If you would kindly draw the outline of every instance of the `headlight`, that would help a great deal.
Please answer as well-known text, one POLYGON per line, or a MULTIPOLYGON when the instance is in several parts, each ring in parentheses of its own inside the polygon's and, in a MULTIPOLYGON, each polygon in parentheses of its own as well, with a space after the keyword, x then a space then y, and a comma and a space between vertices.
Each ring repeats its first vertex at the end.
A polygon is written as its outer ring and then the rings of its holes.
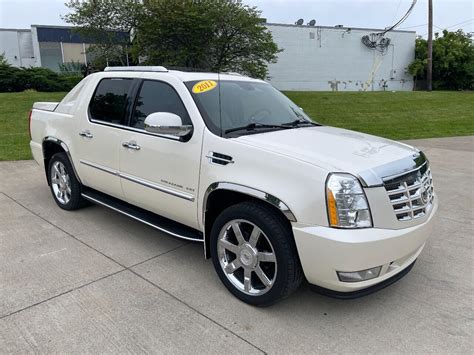
POLYGON ((361 228, 372 227, 372 221, 369 206, 363 190, 357 178, 349 174, 343 173, 333 173, 329 175, 326 184, 327 207, 329 223, 331 227, 348 228, 361 228))

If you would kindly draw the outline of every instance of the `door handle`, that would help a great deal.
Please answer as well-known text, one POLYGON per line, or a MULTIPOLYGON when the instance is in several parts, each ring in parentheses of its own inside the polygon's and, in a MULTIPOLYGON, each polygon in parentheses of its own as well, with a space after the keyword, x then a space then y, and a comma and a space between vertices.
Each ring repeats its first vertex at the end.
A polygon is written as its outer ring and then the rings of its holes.
POLYGON ((79 135, 83 137, 91 139, 92 137, 93 139, 93 135, 89 132, 91 131, 85 130, 80 132, 79 131, 79 135))
POLYGON ((129 149, 137 150, 140 150, 141 148, 140 146, 133 142, 124 142, 123 141, 122 146, 129 149))

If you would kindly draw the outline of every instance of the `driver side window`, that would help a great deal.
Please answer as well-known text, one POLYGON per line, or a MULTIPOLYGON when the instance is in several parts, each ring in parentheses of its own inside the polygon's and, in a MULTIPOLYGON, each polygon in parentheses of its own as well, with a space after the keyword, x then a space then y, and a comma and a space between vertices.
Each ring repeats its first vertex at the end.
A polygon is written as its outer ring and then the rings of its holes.
POLYGON ((192 124, 188 113, 177 92, 168 84, 159 81, 145 80, 142 84, 136 100, 135 105, 131 119, 130 126, 139 129, 144 129, 144 121, 149 114, 156 112, 168 112, 173 113, 181 117, 183 125, 190 125, 192 124))

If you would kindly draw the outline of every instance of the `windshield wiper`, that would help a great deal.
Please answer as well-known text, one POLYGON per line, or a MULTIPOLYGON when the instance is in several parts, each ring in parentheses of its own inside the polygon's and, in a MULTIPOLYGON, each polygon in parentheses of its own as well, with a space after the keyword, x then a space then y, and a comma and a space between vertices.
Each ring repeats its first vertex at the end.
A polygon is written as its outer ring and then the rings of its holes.
POLYGON ((307 120, 303 118, 300 118, 291 122, 284 123, 281 125, 285 126, 296 127, 301 125, 305 125, 320 126, 320 124, 310 121, 307 120))
POLYGON ((293 127, 288 125, 268 124, 255 123, 251 123, 245 126, 228 129, 223 132, 226 134, 238 131, 244 131, 242 130, 248 131, 252 131, 256 129, 265 128, 277 128, 286 129, 293 128, 293 127))

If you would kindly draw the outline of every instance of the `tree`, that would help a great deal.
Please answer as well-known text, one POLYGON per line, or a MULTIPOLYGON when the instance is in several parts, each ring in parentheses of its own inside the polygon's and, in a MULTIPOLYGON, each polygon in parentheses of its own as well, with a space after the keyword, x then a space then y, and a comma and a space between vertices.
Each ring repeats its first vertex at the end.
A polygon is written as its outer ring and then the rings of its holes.
MULTIPOLYGON (((466 34, 461 30, 454 32, 450 32, 444 29, 442 37, 436 32, 433 44, 433 85, 435 89, 474 89, 474 48, 471 36, 470 34, 466 34)), ((416 40, 415 55, 415 61, 409 65, 409 72, 419 80, 426 80, 427 51, 427 41, 421 37, 416 40)))
POLYGON ((77 31, 92 45, 87 49, 99 67, 104 66, 107 61, 120 63, 122 65, 126 65, 126 61, 125 54, 127 50, 128 41, 116 35, 120 32, 130 33, 137 26, 138 20, 142 15, 143 6, 140 0, 122 0, 118 1, 104 0, 82 1, 71 0, 65 5, 73 11, 63 17, 65 21, 77 27, 77 31))
POLYGON ((5 56, 5 55, 4 51, 3 53, 0 53, 0 66, 5 66, 9 65, 9 64, 5 56))
POLYGON ((135 60, 140 60, 146 64, 182 67, 215 71, 234 71, 260 78, 266 77, 268 63, 276 61, 279 50, 261 18, 261 12, 238 1, 222 0, 162 0, 158 1, 150 0, 137 1, 126 0, 122 2, 99 1, 85 2, 70 1, 68 5, 74 12, 65 17, 66 21, 82 28, 83 33, 91 33, 97 36, 105 30, 127 30, 133 34, 131 51, 135 60))

